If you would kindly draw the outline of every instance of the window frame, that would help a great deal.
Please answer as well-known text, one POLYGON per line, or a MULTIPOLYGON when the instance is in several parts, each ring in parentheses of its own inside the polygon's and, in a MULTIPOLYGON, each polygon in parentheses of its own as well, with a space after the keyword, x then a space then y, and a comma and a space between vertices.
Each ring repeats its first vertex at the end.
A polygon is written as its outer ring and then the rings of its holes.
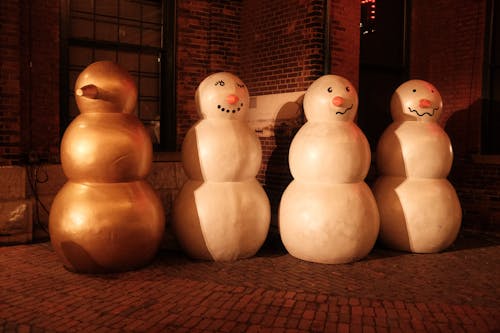
POLYGON ((139 46, 123 43, 86 40, 75 38, 70 38, 70 0, 60 0, 60 62, 61 66, 60 75, 60 95, 59 99, 60 109, 60 134, 61 138, 72 119, 69 113, 69 102, 68 97, 73 88, 69 86, 69 46, 100 47, 123 51, 137 51, 138 55, 142 51, 152 52, 157 51, 160 58, 159 108, 160 112, 160 143, 154 145, 154 151, 161 152, 172 152, 177 150, 176 111, 176 77, 175 73, 176 27, 176 0, 161 0, 162 10, 162 19, 161 42, 160 48, 145 46, 139 46))

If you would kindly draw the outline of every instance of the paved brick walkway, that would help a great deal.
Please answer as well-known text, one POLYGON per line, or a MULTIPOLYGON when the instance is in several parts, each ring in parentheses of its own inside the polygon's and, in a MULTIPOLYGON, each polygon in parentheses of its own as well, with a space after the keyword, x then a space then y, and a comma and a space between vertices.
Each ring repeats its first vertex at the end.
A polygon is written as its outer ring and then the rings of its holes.
POLYGON ((253 258, 232 263, 216 263, 189 260, 180 253, 162 251, 152 265, 138 271, 105 275, 77 275, 65 270, 48 243, 18 246, 0 247, 0 332, 260 332, 500 332, 500 240, 496 238, 462 233, 454 246, 446 252, 438 254, 418 255, 389 251, 376 246, 367 259, 352 264, 340 265, 321 265, 300 261, 287 254, 278 244, 275 237, 253 258))

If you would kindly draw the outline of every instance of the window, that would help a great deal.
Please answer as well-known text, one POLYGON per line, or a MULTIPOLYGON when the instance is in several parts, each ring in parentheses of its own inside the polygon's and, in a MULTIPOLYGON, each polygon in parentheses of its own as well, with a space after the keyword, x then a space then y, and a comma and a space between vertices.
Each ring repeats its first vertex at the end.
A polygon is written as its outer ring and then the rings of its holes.
POLYGON ((485 53, 484 90, 484 103, 482 113, 482 121, 481 153, 486 154, 500 154, 500 61, 500 3, 494 0, 490 0, 488 13, 490 17, 487 20, 487 25, 486 29, 487 35, 487 40, 485 53))
POLYGON ((150 134, 155 150, 175 150, 175 110, 174 91, 175 87, 173 61, 175 44, 174 37, 175 1, 145 0, 109 0, 105 1, 81 0, 62 0, 62 24, 61 29, 62 63, 61 80, 62 84, 61 103, 61 117, 62 131, 66 128, 70 121, 80 113, 75 102, 73 89, 77 77, 84 68, 95 61, 110 60, 122 65, 133 77, 138 89, 138 99, 135 114, 143 123, 150 134))

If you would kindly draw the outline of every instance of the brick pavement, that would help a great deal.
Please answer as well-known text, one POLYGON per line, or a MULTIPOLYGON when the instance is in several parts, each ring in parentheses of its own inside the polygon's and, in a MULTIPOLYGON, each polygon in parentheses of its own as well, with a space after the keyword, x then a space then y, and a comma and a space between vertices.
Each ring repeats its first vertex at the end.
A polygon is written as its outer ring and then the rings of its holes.
POLYGON ((455 245, 444 253, 419 255, 390 251, 377 246, 367 258, 356 263, 341 265, 323 265, 304 262, 289 256, 280 245, 275 234, 256 257, 231 263, 216 263, 190 260, 178 252, 162 251, 151 265, 138 271, 103 275, 82 275, 70 273, 64 269, 48 243, 0 247, 0 332, 250 332, 500 332, 500 238, 462 232, 455 245))

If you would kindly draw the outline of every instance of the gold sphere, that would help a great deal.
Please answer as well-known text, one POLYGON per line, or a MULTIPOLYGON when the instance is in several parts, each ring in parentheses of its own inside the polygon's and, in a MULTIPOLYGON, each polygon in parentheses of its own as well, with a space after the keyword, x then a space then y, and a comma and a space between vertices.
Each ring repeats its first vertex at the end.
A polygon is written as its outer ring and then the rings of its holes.
POLYGON ((76 118, 66 130, 61 143, 61 161, 64 172, 67 177, 74 181, 99 182, 119 182, 143 179, 150 171, 152 160, 152 145, 148 134, 141 122, 134 115, 119 113, 83 113, 76 118))
POLYGON ((138 94, 134 80, 128 72, 116 63, 109 61, 98 61, 88 66, 79 75, 75 84, 75 96, 76 102, 81 113, 92 112, 96 112, 100 113, 107 112, 113 112, 132 113, 135 108, 138 94))
POLYGON ((162 204, 149 184, 143 181, 116 183, 80 183, 69 181, 63 187, 57 195, 51 208, 49 226, 52 246, 68 270, 83 273, 96 273, 115 272, 136 269, 149 263, 154 257, 159 247, 164 231, 164 215, 162 204))

